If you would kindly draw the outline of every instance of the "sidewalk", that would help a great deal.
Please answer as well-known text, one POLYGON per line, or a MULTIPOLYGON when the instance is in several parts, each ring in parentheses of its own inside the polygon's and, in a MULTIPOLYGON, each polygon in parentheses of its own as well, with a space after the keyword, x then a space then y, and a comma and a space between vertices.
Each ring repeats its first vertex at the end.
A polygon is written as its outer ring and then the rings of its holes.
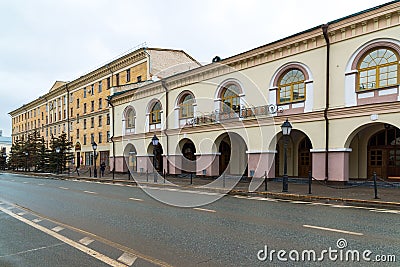
MULTIPOLYGON (((264 182, 254 191, 249 191, 250 181, 239 181, 228 194, 237 195, 260 196, 274 198, 304 201, 314 201, 328 203, 369 206, 376 207, 400 209, 400 183, 386 183, 379 181, 378 184, 377 193, 379 198, 375 200, 374 188, 371 183, 363 183, 351 181, 346 186, 326 184, 320 181, 313 181, 311 190, 312 194, 309 194, 309 187, 307 179, 300 179, 289 178, 288 192, 282 193, 282 180, 278 178, 272 180, 268 180, 266 192, 264 182)), ((207 190, 219 192, 225 190, 224 186, 228 187, 233 180, 227 177, 224 184, 221 178, 217 183, 215 179, 193 176, 192 183, 189 174, 185 177, 177 177, 167 176, 165 184, 162 176, 158 176, 157 183, 154 183, 154 178, 153 174, 148 174, 148 183, 146 174, 139 175, 134 178, 125 174, 115 173, 114 180, 111 173, 106 173, 105 177, 97 178, 89 177, 89 173, 81 173, 78 177, 75 171, 69 175, 65 174, 61 175, 28 173, 33 175, 62 178, 65 179, 80 179, 104 182, 125 183, 136 184, 135 179, 140 181, 141 184, 145 184, 149 186, 156 186, 160 187, 164 186, 173 187, 179 186, 188 189, 200 189, 201 186, 208 185, 207 189, 201 188, 203 190, 207 190), (213 185, 209 185, 212 181, 213 185)), ((21 175, 27 173, 17 173, 21 175)))

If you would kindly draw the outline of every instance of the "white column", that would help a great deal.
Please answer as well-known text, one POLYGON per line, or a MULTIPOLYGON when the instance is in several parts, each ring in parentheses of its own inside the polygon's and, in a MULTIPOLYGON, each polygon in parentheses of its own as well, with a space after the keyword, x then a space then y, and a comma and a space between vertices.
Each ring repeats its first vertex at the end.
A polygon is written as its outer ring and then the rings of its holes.
POLYGON ((180 107, 175 107, 174 112, 174 128, 176 129, 180 127, 179 122, 179 115, 180 107))
POLYGON ((311 112, 313 109, 313 103, 314 105, 313 96, 314 98, 313 89, 313 82, 311 81, 306 81, 305 84, 306 93, 306 97, 304 109, 304 112, 311 112))
POLYGON ((350 72, 345 74, 345 99, 345 105, 346 107, 355 106, 357 105, 357 94, 355 93, 356 87, 356 78, 357 70, 350 72))

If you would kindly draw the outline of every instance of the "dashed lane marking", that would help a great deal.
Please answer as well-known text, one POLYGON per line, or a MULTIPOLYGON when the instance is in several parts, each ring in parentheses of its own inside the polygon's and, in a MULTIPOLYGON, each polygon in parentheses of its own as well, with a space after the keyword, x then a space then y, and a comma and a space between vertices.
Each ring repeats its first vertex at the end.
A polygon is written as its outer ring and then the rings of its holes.
POLYGON ((23 182, 24 184, 28 184, 30 182, 23 182))
POLYGON ((102 254, 83 245, 59 234, 58 233, 44 227, 15 214, 8 210, 0 207, 0 211, 1 211, 16 219, 25 223, 51 236, 77 249, 103 262, 111 266, 118 267, 126 267, 127 265, 112 259, 103 254, 102 254))
POLYGON ((339 229, 329 228, 317 226, 307 225, 303 225, 303 227, 316 229, 321 230, 335 232, 343 233, 345 234, 356 235, 360 236, 364 234, 363 233, 353 232, 339 229))
POLYGON ((79 241, 80 243, 87 246, 90 245, 93 241, 94 243, 94 240, 88 237, 85 237, 80 240, 79 241))
POLYGON ((200 208, 192 208, 195 210, 208 212, 215 213, 216 211, 215 210, 200 208))
POLYGON ((137 257, 128 253, 124 252, 117 260, 129 266, 130 266, 136 261, 137 257))
POLYGON ((130 200, 137 201, 145 201, 143 199, 135 198, 129 198, 130 200))
POLYGON ((98 193, 91 191, 83 191, 84 193, 93 194, 98 194, 98 193))
POLYGON ((37 219, 39 218, 31 220, 36 223, 38 223, 42 221, 42 219, 37 219))
POLYGON ((37 184, 40 186, 44 186, 44 184, 37 184))
POLYGON ((19 212, 21 213, 16 213, 20 216, 22 216, 26 214, 23 212, 19 212))
POLYGON ((393 210, 381 209, 377 209, 375 210, 370 210, 371 212, 386 213, 400 214, 400 211, 398 210, 393 210))
POLYGON ((61 189, 65 190, 69 190, 69 188, 63 187, 58 187, 61 189))
POLYGON ((64 228, 60 226, 57 226, 51 229, 51 230, 55 232, 59 232, 63 230, 64 230, 64 228))

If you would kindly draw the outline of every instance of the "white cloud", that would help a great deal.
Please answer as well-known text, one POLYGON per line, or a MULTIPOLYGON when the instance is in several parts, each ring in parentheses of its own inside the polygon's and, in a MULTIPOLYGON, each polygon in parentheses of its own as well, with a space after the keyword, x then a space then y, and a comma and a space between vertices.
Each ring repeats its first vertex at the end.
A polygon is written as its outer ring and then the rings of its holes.
POLYGON ((210 62, 214 56, 228 57, 324 23, 387 2, 378 0, 338 1, 294 0, 277 1, 249 0, 194 0, 190 1, 176 0, 165 1, 159 0, 142 1, 132 0, 39 0, 31 1, 16 0, 0 2, 0 37, 0 77, 2 84, 0 91, 0 126, 4 134, 10 135, 10 119, 7 113, 47 92, 55 80, 72 80, 106 62, 125 51, 147 40, 149 46, 183 49, 201 62, 210 62))

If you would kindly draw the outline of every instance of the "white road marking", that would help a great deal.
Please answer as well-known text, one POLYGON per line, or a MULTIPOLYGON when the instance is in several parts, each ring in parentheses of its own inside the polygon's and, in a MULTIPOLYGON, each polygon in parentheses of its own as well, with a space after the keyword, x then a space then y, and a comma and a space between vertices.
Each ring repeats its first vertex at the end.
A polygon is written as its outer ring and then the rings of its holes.
POLYGON ((203 211, 214 213, 217 212, 215 210, 200 208, 193 208, 194 210, 203 211))
POLYGON ((136 261, 137 257, 125 252, 117 259, 117 260, 129 266, 130 266, 136 261))
POLYGON ((55 232, 59 232, 63 230, 64 230, 64 228, 60 226, 57 226, 51 229, 51 230, 55 232))
POLYGON ((85 237, 80 240, 79 241, 80 243, 87 246, 87 245, 91 244, 94 240, 89 238, 90 237, 85 237))
POLYGON ((143 199, 135 198, 129 198, 130 200, 139 201, 145 201, 143 199))
POLYGON ((348 234, 355 235, 363 235, 363 233, 354 232, 343 230, 331 228, 322 227, 318 226, 307 225, 303 225, 303 227, 316 229, 321 230, 336 232, 348 234))
POLYGON ((98 193, 90 191, 82 191, 89 194, 98 194, 98 193))
POLYGON ((190 193, 198 194, 203 195, 225 195, 225 194, 209 192, 201 191, 190 190, 186 190, 171 188, 162 188, 154 187, 144 186, 140 186, 140 188, 143 188, 153 190, 169 191, 173 192, 190 193))
POLYGON ((398 210, 389 210, 381 209, 377 209, 375 210, 370 210, 371 212, 386 213, 400 214, 400 211, 398 210))
POLYGON ((60 189, 69 190, 69 188, 63 187, 59 187, 60 189))
POLYGON ((43 220, 41 219, 37 219, 39 218, 31 220, 36 223, 41 222, 43 220))
POLYGON ((13 208, 15 207, 11 206, 7 208, 8 210, 15 209, 13 208))
POLYGON ((79 243, 65 237, 57 233, 42 226, 32 222, 22 217, 17 215, 6 209, 4 209, 0 207, 0 211, 4 212, 12 217, 21 221, 47 234, 73 247, 99 260, 111 266, 118 267, 126 267, 127 265, 119 262, 106 256, 79 243))
POLYGON ((15 180, 11 180, 11 182, 15 182, 15 180))
POLYGON ((44 186, 44 184, 37 184, 40 186, 44 186))
POLYGON ((307 204, 310 202, 298 201, 291 201, 291 203, 296 204, 307 204))
POLYGON ((30 182, 23 182, 24 184, 28 184, 30 182))
POLYGON ((6 203, 0 202, 0 205, 4 205, 6 203))
POLYGON ((0 258, 11 257, 9 256, 14 256, 26 253, 40 250, 45 249, 46 249, 62 245, 66 245, 63 243, 57 243, 59 244, 55 244, 50 246, 46 246, 38 248, 28 250, 24 251, 22 251, 12 254, 4 255, 0 256, 0 258))
POLYGON ((22 216, 26 214, 23 212, 19 212, 21 213, 16 213, 20 216, 22 216))

